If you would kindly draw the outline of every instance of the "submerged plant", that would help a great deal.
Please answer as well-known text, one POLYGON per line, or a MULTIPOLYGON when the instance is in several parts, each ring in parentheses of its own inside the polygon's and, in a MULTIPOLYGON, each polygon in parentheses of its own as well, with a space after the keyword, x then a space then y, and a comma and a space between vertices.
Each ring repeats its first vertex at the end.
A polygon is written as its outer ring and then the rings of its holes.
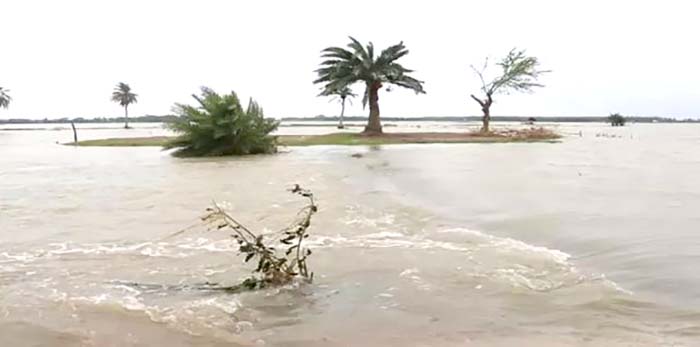
POLYGON ((238 244, 240 253, 245 255, 244 263, 256 262, 257 266, 253 271, 253 275, 245 280, 240 284, 232 287, 218 288, 231 291, 254 290, 291 283, 297 277, 309 282, 313 281, 313 272, 309 272, 307 265, 307 259, 313 252, 304 246, 303 241, 310 236, 307 231, 311 223, 311 219, 318 209, 311 191, 302 188, 297 184, 289 191, 308 199, 308 204, 299 211, 297 220, 272 237, 255 233, 239 222, 215 203, 213 207, 207 208, 207 214, 202 219, 210 229, 229 231, 238 244), (276 242, 282 247, 277 248, 272 245, 276 242))

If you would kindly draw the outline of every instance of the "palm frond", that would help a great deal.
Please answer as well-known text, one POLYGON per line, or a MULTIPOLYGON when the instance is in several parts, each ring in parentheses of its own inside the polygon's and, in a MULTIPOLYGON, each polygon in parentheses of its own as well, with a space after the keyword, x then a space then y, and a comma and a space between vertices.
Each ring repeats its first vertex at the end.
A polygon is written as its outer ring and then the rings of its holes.
POLYGON ((408 54, 409 52, 404 45, 402 41, 400 43, 389 47, 383 50, 377 60, 377 64, 382 65, 387 65, 395 61, 408 54))
POLYGON ((137 98, 139 98, 137 94, 131 92, 130 86, 125 83, 121 82, 116 85, 112 94, 111 101, 118 103, 122 106, 127 106, 134 103, 138 102, 137 98))
POLYGON ((335 91, 349 86, 359 81, 371 84, 377 82, 394 84, 411 89, 419 93, 423 93, 423 82, 409 76, 412 71, 395 62, 409 53, 403 42, 391 46, 381 51, 379 55, 375 57, 375 49, 371 42, 364 46, 354 37, 350 37, 350 42, 347 49, 336 47, 329 47, 321 51, 322 62, 316 71, 318 77, 314 80, 314 84, 324 84, 320 95, 333 95, 335 91))
POLYGON ((337 47, 329 47, 321 51, 322 53, 321 58, 335 58, 341 60, 351 60, 354 55, 354 53, 343 48, 337 47))
MULTIPOLYGON (((353 51, 354 55, 359 56, 360 59, 365 62, 368 61, 373 61, 370 58, 368 51, 360 42, 351 36, 349 37, 351 41, 348 45, 353 51)), ((371 44, 372 43, 368 44, 368 48, 369 48, 373 45, 371 44)))
POLYGON ((8 108, 10 103, 12 100, 11 96, 9 94, 10 90, 0 87, 0 108, 8 108))
POLYGON ((402 75, 401 78, 395 80, 391 83, 404 88, 410 89, 416 92, 416 94, 424 94, 425 92, 423 88, 423 82, 411 77, 407 75, 402 75))
POLYGON ((319 95, 320 96, 333 96, 330 101, 333 101, 337 99, 343 99, 352 98, 357 96, 348 85, 347 87, 347 85, 343 87, 338 89, 329 90, 323 89, 319 95))

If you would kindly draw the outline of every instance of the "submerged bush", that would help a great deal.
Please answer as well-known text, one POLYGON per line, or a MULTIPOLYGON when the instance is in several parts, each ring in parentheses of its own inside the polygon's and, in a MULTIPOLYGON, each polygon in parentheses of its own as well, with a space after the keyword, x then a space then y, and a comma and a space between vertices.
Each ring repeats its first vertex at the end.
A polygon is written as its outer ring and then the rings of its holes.
POLYGON ((222 291, 234 293, 257 290, 287 285, 293 283, 312 283, 315 274, 309 270, 307 263, 312 252, 304 242, 310 235, 308 231, 311 225, 312 216, 319 211, 313 194, 310 190, 301 188, 297 183, 289 191, 293 194, 300 196, 307 200, 307 204, 300 209, 294 221, 286 227, 276 232, 257 232, 250 229, 238 221, 215 202, 212 207, 206 208, 206 214, 201 217, 201 224, 197 224, 181 230, 168 237, 174 237, 185 233, 198 226, 204 226, 207 231, 220 231, 229 232, 237 244, 239 254, 245 255, 244 262, 257 264, 251 275, 235 285, 225 285, 209 282, 194 284, 181 283, 176 285, 170 285, 141 283, 126 281, 112 281, 116 284, 150 291, 165 290, 169 291, 186 290, 222 291))
POLYGON ((299 211, 297 220, 287 227, 276 233, 266 235, 252 231, 231 216, 215 203, 213 207, 207 209, 207 214, 202 219, 207 226, 209 230, 223 230, 229 232, 239 245, 239 252, 246 255, 244 261, 257 263, 252 276, 244 280, 241 284, 228 287, 222 287, 214 284, 207 289, 221 289, 233 292, 262 289, 273 286, 285 285, 297 278, 310 282, 313 280, 313 273, 308 270, 307 259, 313 252, 302 244, 309 236, 307 230, 310 226, 312 217, 318 210, 312 192, 295 185, 290 192, 308 199, 308 204, 299 211))
POLYGON ((279 122, 273 119, 264 118, 263 110, 256 102, 251 99, 246 110, 242 108, 239 98, 234 92, 221 96, 209 88, 203 87, 200 96, 192 95, 199 105, 195 106, 175 104, 174 111, 179 118, 167 126, 180 135, 165 145, 165 149, 178 148, 174 155, 181 156, 216 156, 258 154, 272 153, 276 152, 276 139, 269 134, 277 129, 279 122))

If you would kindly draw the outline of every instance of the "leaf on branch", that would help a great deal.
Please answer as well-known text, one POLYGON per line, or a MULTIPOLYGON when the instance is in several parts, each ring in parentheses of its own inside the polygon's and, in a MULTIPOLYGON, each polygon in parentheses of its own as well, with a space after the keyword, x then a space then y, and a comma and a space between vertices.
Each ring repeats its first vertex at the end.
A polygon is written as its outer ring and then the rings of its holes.
POLYGON ((247 262, 251 260, 255 255, 255 253, 250 253, 246 256, 245 261, 246 262, 247 262))
POLYGON ((488 59, 481 70, 471 66, 472 70, 478 75, 482 85, 482 91, 488 96, 500 93, 507 94, 511 92, 531 92, 533 88, 545 86, 536 81, 541 75, 552 71, 549 70, 538 70, 539 62, 537 58, 533 56, 527 56, 525 51, 514 48, 497 64, 502 70, 500 75, 487 83, 483 77, 488 65, 488 59))

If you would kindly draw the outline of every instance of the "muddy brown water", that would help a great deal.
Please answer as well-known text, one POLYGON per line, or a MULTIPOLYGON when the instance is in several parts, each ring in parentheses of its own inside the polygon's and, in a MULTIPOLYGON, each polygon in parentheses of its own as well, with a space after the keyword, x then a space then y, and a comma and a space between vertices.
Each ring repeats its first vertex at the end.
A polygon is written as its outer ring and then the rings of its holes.
MULTIPOLYGON (((567 137, 559 144, 461 144, 291 148, 278 155, 240 158, 176 159, 156 148, 78 148, 55 145, 72 139, 71 130, 0 131, 0 346, 354 346, 700 346, 700 174, 700 125, 634 124, 620 129, 597 124, 573 124, 557 126, 567 137), (204 282, 235 283, 248 273, 228 235, 207 232, 195 224, 212 200, 225 203, 229 211, 257 230, 275 230, 286 224, 304 203, 284 190, 297 182, 315 191, 321 212, 313 219, 310 266, 317 276, 314 283, 236 295, 192 289, 204 282), (188 232, 172 237, 173 232, 194 225, 188 232)), ((83 138, 164 135, 159 125, 141 125, 133 131, 115 127, 111 129, 78 129, 83 138)), ((413 124, 396 127, 396 131, 462 130, 463 124, 413 124)), ((320 133, 336 130, 328 127, 289 127, 280 133, 320 133)))

